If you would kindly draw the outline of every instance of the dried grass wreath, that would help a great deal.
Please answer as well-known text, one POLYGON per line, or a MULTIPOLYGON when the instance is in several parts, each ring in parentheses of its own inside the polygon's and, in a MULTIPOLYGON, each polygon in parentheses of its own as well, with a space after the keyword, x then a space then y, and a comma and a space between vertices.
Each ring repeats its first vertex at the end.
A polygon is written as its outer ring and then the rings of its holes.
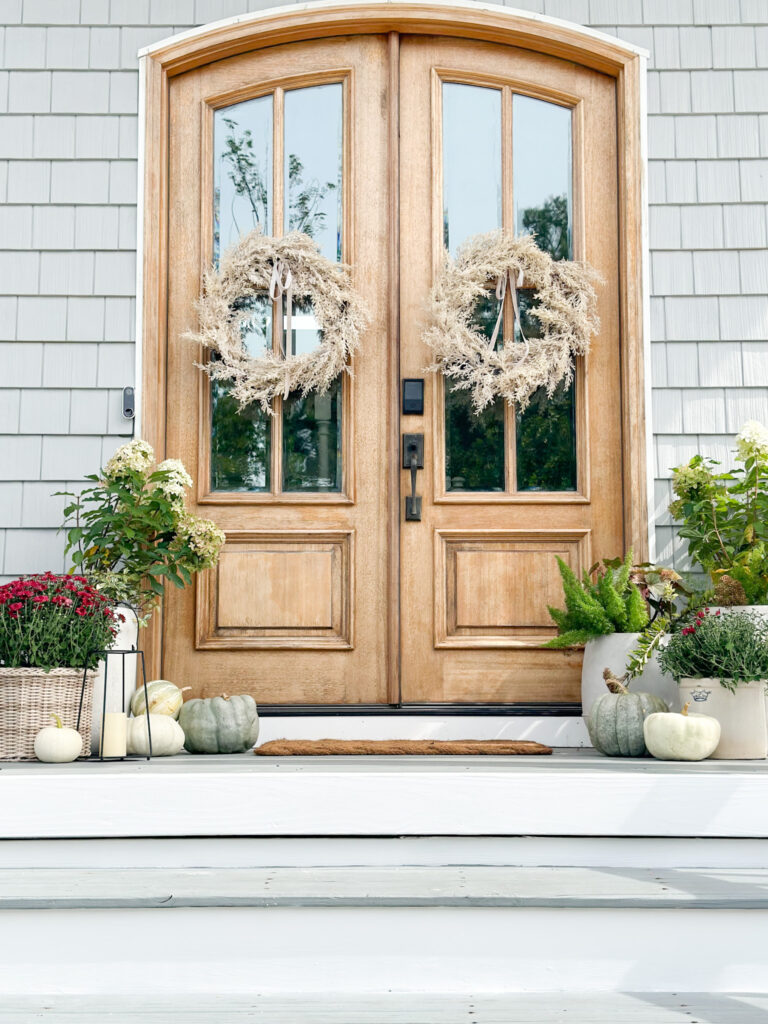
POLYGON ((266 236, 257 229, 248 233, 222 257, 219 268, 213 267, 205 273, 202 295, 197 304, 200 329, 185 336, 217 353, 219 358, 199 365, 212 379, 231 382, 231 394, 242 408, 256 401, 270 415, 272 398, 296 391, 325 393, 341 372, 350 372, 349 361, 369 320, 366 311, 351 284, 349 268, 323 257, 314 241, 307 234, 292 232, 279 239, 266 236), (242 300, 267 293, 273 301, 286 297, 287 334, 290 338, 292 300, 309 300, 322 337, 319 345, 309 353, 289 356, 270 350, 257 358, 247 352, 242 335, 253 312, 242 300))
POLYGON ((514 237, 499 230, 467 240, 453 261, 446 252, 443 266, 430 295, 430 322, 422 336, 436 356, 429 371, 439 371, 455 383, 453 388, 470 391, 474 408, 480 413, 498 394, 523 411, 537 389, 544 388, 550 398, 560 382, 570 383, 573 376, 573 357, 587 354, 591 335, 599 330, 594 286, 601 277, 587 264, 555 259, 537 246, 532 235, 514 237), (509 288, 522 341, 506 343, 496 351, 501 315, 490 340, 472 320, 478 301, 487 296, 489 287, 495 286, 501 309, 505 292, 509 288), (526 339, 522 333, 516 291, 524 285, 537 291, 539 304, 528 311, 541 324, 541 337, 526 339))

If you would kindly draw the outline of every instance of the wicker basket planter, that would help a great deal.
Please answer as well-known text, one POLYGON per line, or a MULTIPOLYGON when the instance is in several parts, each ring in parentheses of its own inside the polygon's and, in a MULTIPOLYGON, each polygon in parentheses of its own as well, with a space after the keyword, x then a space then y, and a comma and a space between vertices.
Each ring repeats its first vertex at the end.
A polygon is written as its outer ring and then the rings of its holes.
MULTIPOLYGON (((76 728, 83 678, 82 669, 58 668, 46 673, 40 668, 0 668, 0 760, 34 760, 34 739, 40 729, 52 723, 52 714, 58 714, 64 726, 76 728)), ((94 671, 88 671, 79 730, 83 738, 83 753, 87 755, 90 750, 94 671)))

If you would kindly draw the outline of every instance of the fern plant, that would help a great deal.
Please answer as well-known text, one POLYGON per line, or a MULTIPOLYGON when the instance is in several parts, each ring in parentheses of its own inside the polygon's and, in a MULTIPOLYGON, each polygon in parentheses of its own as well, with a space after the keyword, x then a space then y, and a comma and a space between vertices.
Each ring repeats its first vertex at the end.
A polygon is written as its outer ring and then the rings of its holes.
POLYGON ((564 590, 565 610, 549 607, 549 613, 558 629, 558 635, 546 643, 548 648, 565 648, 582 645, 595 638, 616 632, 625 633, 639 633, 648 625, 649 617, 648 607, 639 588, 632 580, 633 554, 631 549, 616 567, 603 562, 584 572, 581 581, 561 557, 557 559, 564 590))

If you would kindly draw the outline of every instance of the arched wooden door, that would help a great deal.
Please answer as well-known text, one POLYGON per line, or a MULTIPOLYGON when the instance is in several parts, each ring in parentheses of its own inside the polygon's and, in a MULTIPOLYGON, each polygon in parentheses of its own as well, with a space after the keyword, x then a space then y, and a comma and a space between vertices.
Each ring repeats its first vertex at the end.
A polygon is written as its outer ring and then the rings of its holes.
MULTIPOLYGON (((215 519, 228 535, 220 566, 187 591, 168 595, 155 665, 165 677, 192 685, 196 694, 251 691, 261 704, 392 704, 577 701, 580 657, 540 646, 552 632, 545 607, 560 596, 555 553, 581 570, 595 557, 619 553, 633 532, 625 501, 627 382, 623 369, 619 138, 616 77, 522 47, 418 33, 387 31, 308 40, 241 52, 168 76, 167 146, 167 278, 167 341, 158 366, 155 443, 162 433, 167 455, 183 459, 197 481, 196 511, 215 519), (445 243, 451 251, 472 233, 498 228, 534 231, 556 257, 587 258, 601 273, 601 331, 570 389, 536 399, 524 416, 498 402, 479 417, 437 377, 424 372, 430 356, 421 339, 426 301, 445 243), (352 371, 325 396, 291 396, 275 403, 273 416, 236 408, 224 386, 211 384, 194 365, 199 354, 182 335, 193 327, 202 269, 242 234, 256 226, 276 235, 294 227, 311 233, 327 256, 349 263, 372 318, 352 371), (422 519, 405 522, 404 499, 412 483, 403 463, 403 434, 423 435, 424 465, 417 473, 422 519), (401 379, 424 378, 424 413, 402 414, 401 379)), ((255 302, 246 344, 302 351, 318 343, 311 310, 298 296, 288 338, 284 313, 265 298, 255 302)), ((491 298, 478 317, 496 320, 491 298)), ((504 315, 504 337, 512 337, 512 317, 504 315)), ((523 308, 535 303, 535 294, 522 292, 523 308)))

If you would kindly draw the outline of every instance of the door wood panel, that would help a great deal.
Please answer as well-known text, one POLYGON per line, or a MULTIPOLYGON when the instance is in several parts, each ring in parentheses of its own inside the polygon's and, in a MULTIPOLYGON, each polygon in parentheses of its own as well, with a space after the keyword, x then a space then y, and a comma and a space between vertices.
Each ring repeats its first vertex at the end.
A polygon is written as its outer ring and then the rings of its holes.
MULTIPOLYGON (((401 80, 409 85, 401 93, 400 121, 410 127, 400 138, 401 266, 409 269, 401 278, 401 375, 420 376, 431 357, 420 336, 425 300, 439 267, 443 245, 440 91, 443 80, 503 88, 572 107, 574 256, 587 259, 605 278, 599 289, 600 335, 593 339, 591 354, 576 368, 578 489, 561 493, 445 493, 444 381, 427 376, 424 418, 404 417, 402 431, 425 430, 425 469, 418 474, 423 503, 422 522, 401 522, 402 702, 446 702, 579 700, 580 654, 540 648, 553 632, 545 604, 561 602, 555 553, 580 570, 587 567, 590 547, 598 557, 623 551, 622 457, 621 384, 619 323, 616 116, 615 82, 609 77, 527 51, 478 42, 412 36, 401 40, 401 80), (526 530, 542 538, 525 540, 526 530)), ((509 223, 512 179, 505 169, 503 198, 505 223, 509 223)), ((409 474, 401 472, 401 496, 409 492, 409 474)))
MULTIPOLYGON (((173 199, 169 215, 168 335, 166 425, 166 453, 182 459, 198 482, 198 512, 215 520, 228 534, 220 565, 192 588, 168 594, 163 620, 163 676, 192 685, 194 696, 250 691, 259 703, 379 703, 386 701, 390 662, 387 644, 389 618, 387 440, 390 423, 386 398, 397 385, 389 380, 388 321, 388 223, 390 203, 387 151, 387 36, 370 35, 354 39, 333 39, 243 54, 173 78, 169 93, 169 187, 173 199), (344 471, 341 494, 209 492, 210 407, 208 381, 194 364, 202 355, 183 335, 195 325, 195 301, 212 251, 211 178, 213 109, 256 96, 283 83, 295 88, 335 81, 344 83, 344 254, 372 319, 353 366, 354 377, 345 379, 342 410, 344 471), (364 538, 363 544, 352 545, 354 534, 364 538)), ((275 171, 282 169, 280 145, 276 144, 275 171)))
MULTIPOLYGON (((158 195, 146 205, 145 251, 146 281, 145 323, 147 435, 167 457, 181 457, 198 483, 196 511, 215 520, 228 535, 220 566, 198 577, 196 586, 167 595, 160 638, 149 653, 152 672, 193 687, 194 696, 250 691, 261 704, 383 704, 578 701, 581 655, 540 647, 553 631, 545 608, 561 595, 555 553, 580 572, 599 556, 619 553, 630 538, 643 556, 644 499, 638 490, 642 477, 642 371, 638 266, 636 74, 611 51, 573 63, 574 45, 553 44, 542 54, 532 33, 485 32, 486 42, 463 38, 452 20, 450 37, 427 34, 453 17, 446 8, 381 6, 373 22, 348 11, 354 30, 334 37, 322 26, 311 40, 299 19, 265 43, 257 26, 204 61, 173 50, 148 60, 146 81, 153 114, 148 120, 146 179, 158 195), (442 170, 440 158, 440 85, 442 81, 496 86, 573 108, 574 252, 600 270, 599 311, 603 327, 576 376, 578 480, 573 492, 472 493, 446 490, 443 380, 425 373, 431 355, 421 341, 427 297, 442 254, 442 170), (343 467, 340 493, 253 493, 210 490, 210 394, 208 382, 194 365, 201 355, 182 335, 195 327, 195 301, 211 251, 212 111, 274 89, 332 82, 344 83, 344 254, 371 315, 371 325, 343 388, 343 467), (401 432, 425 433, 425 466, 417 475, 424 510, 421 522, 403 522, 403 504, 411 479, 400 467, 401 432), (399 382, 402 377, 425 377, 425 413, 419 417, 400 417, 399 382)), ((502 200, 508 220, 514 185, 507 160, 502 200)), ((514 449, 507 446, 506 480, 514 475, 514 449)), ((271 467, 273 482, 280 459, 273 443, 271 467)), ((505 410, 507 433, 514 425, 514 410, 505 410)), ((513 109, 505 100, 504 122, 508 130, 513 109)), ((497 17, 477 9, 477 24, 497 17)), ((283 157, 276 141, 275 168, 283 157)))

